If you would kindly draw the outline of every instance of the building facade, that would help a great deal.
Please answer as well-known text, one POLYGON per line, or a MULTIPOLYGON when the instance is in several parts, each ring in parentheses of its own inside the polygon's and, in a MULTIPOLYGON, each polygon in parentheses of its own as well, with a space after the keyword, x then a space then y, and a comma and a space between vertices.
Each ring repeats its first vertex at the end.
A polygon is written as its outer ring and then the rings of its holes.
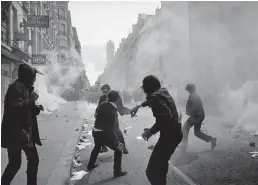
POLYGON ((1 4, 1 75, 1 91, 2 103, 8 87, 10 83, 17 79, 18 75, 18 65, 25 62, 33 65, 33 58, 38 57, 42 55, 46 55, 46 63, 59 62, 65 66, 76 66, 83 80, 87 80, 85 84, 89 85, 89 82, 85 73, 84 65, 82 61, 81 52, 81 47, 76 28, 72 26, 70 11, 68 9, 68 1, 2 1, 1 4), (49 27, 35 26, 28 26, 28 16, 32 16, 42 15, 49 16, 49 27), (76 56, 71 60, 67 60, 72 56, 76 56), (72 48, 73 52, 69 52, 72 48), (53 53, 55 56, 52 57, 53 53))

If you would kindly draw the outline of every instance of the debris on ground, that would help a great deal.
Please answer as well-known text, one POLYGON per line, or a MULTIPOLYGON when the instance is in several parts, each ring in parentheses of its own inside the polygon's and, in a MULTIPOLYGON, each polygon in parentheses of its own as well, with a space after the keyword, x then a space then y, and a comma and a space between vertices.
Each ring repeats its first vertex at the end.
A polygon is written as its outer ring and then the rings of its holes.
POLYGON ((136 137, 138 140, 142 140, 143 139, 142 136, 138 136, 136 137))
POLYGON ((84 175, 85 175, 89 172, 83 171, 77 171, 79 172, 74 172, 72 175, 71 180, 70 178, 71 181, 78 180, 82 179, 84 175))
POLYGON ((79 128, 76 128, 75 131, 79 131, 79 128))
POLYGON ((258 159, 258 153, 256 153, 252 155, 251 158, 256 159, 258 159))
POLYGON ((154 145, 150 145, 148 148, 149 150, 153 150, 154 149, 154 145))
POLYGON ((73 159, 73 167, 76 168, 82 165, 82 164, 79 160, 73 159))
POLYGON ((255 147, 255 142, 249 142, 249 146, 251 147, 255 147))
POLYGON ((127 132, 126 128, 124 131, 125 135, 127 132))

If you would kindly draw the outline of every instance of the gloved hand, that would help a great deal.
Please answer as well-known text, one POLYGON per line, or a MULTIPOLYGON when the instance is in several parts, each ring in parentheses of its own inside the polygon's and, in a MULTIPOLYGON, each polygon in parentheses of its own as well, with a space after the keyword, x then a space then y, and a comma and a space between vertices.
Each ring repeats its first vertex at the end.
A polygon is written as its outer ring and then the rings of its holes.
POLYGON ((151 130, 149 128, 145 128, 144 131, 143 135, 142 133, 142 138, 147 141, 149 140, 149 139, 152 135, 151 130))

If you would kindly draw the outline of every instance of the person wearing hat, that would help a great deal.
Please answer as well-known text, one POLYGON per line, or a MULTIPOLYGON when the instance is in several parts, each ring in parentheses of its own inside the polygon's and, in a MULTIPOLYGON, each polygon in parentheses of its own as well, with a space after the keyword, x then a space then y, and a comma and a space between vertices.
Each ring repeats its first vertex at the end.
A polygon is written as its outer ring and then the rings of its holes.
POLYGON ((188 147, 188 139, 189 131, 192 126, 194 126, 194 135, 204 141, 208 143, 211 143, 211 149, 215 148, 217 139, 202 132, 201 130, 201 126, 203 121, 205 117, 205 112, 204 110, 202 101, 199 95, 197 94, 195 85, 190 83, 191 84, 187 84, 186 89, 189 93, 189 97, 186 106, 186 114, 191 117, 189 117, 189 118, 184 125, 182 129, 183 133, 182 150, 185 151, 188 147))
POLYGON ((25 64, 20 64, 18 72, 18 79, 12 83, 9 87, 5 96, 4 105, 4 112, 2 122, 1 134, 2 140, 1 146, 7 149, 9 162, 2 176, 1 181, 2 185, 10 185, 14 177, 19 170, 21 165, 21 153, 23 149, 27 157, 28 164, 27 167, 27 185, 37 185, 37 177, 39 161, 39 157, 35 143, 36 144, 41 146, 42 144, 40 140, 37 120, 37 116, 41 110, 43 111, 44 109, 42 105, 36 105, 35 102, 38 98, 38 95, 35 93, 33 85, 36 79, 36 75, 37 71, 36 69, 25 64))

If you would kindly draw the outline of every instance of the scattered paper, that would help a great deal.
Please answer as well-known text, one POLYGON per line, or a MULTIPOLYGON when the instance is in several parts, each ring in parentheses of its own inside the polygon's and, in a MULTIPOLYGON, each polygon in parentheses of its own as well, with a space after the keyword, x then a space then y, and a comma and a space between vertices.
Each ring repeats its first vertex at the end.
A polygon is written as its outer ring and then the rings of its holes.
POLYGON ((70 179, 71 181, 78 180, 82 179, 84 175, 85 175, 89 172, 83 171, 77 171, 79 172, 75 172, 72 174, 72 178, 70 179))
POLYGON ((101 153, 97 156, 99 157, 103 157, 107 155, 106 151, 105 153, 101 153))
POLYGON ((81 143, 90 141, 88 140, 90 139, 85 139, 82 138, 78 141, 81 143))
POLYGON ((86 148, 86 146, 84 145, 77 145, 78 150, 80 151, 86 148))
POLYGON ((254 159, 258 159, 258 154, 254 154, 250 157, 254 159))
POLYGON ((142 136, 137 136, 137 137, 138 140, 142 140, 143 139, 142 136))
POLYGON ((77 168, 78 167, 82 165, 82 163, 78 162, 74 159, 73 160, 73 167, 77 168))

